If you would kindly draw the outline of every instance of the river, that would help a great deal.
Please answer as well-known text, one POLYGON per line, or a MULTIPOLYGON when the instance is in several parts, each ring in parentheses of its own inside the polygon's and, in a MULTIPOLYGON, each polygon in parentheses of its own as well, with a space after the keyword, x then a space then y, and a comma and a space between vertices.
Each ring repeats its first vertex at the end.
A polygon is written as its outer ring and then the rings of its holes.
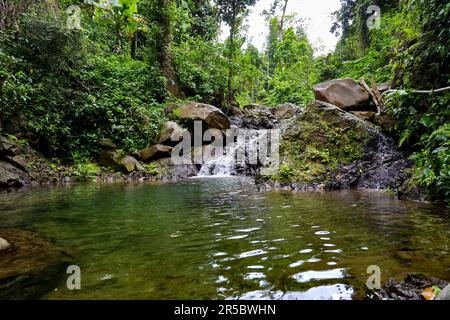
POLYGON ((257 192, 249 179, 229 178, 197 178, 178 183, 150 184, 77 185, 66 187, 38 188, 25 192, 0 194, 0 227, 29 229, 38 232, 72 255, 72 261, 81 268, 81 290, 67 290, 64 278, 57 288, 45 295, 43 299, 316 299, 348 299, 361 297, 368 276, 367 267, 375 265, 380 268, 382 283, 391 277, 402 277, 407 272, 425 272, 436 277, 450 280, 450 209, 434 205, 409 201, 400 201, 381 191, 304 192, 257 192))

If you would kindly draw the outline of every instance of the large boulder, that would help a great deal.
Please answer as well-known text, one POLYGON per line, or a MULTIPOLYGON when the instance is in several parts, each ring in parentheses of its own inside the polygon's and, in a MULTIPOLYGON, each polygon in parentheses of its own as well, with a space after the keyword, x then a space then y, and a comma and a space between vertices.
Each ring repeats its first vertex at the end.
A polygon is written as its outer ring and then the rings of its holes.
POLYGON ((277 182, 281 186, 296 190, 305 190, 309 188, 318 189, 338 190, 351 188, 399 190, 407 177, 405 169, 409 167, 409 163, 402 153, 396 150, 394 141, 385 136, 379 129, 372 124, 359 118, 354 115, 326 102, 314 101, 302 112, 294 116, 291 121, 285 123, 280 126, 282 137, 280 148, 280 172, 270 177, 258 177, 258 183, 264 186, 265 181, 272 180, 268 186, 278 187, 277 182))
POLYGON ((0 188, 16 188, 21 187, 29 183, 30 183, 30 178, 27 172, 26 172, 21 169, 16 167, 10 163, 2 160, 0 160, 0 188))
POLYGON ((134 171, 145 171, 145 170, 139 161, 137 160, 133 157, 129 156, 124 156, 120 163, 128 174, 134 171))
POLYGON ((1 135, 0 136, 0 157, 7 155, 12 156, 10 155, 15 155, 21 151, 21 148, 19 144, 11 138, 7 136, 1 135))
POLYGON ((145 149, 140 152, 140 157, 142 161, 146 161, 147 162, 157 160, 163 158, 170 157, 173 148, 170 146, 168 146, 160 144, 155 145, 145 149))
POLYGON ((145 171, 140 162, 133 157, 129 156, 123 156, 118 152, 114 150, 103 150, 97 158, 97 161, 101 166, 108 167, 116 171, 124 172, 125 173, 129 173, 135 171, 145 171))
POLYGON ((163 158, 153 162, 157 167, 157 178, 163 180, 181 180, 186 179, 190 177, 196 176, 198 173, 198 169, 191 160, 189 163, 181 164, 175 164, 171 158, 163 158))
POLYGON ((350 78, 342 79, 333 80, 319 84, 314 87, 314 92, 316 99, 325 102, 330 103, 343 109, 353 109, 365 104, 369 101, 370 97, 368 92, 363 88, 357 84, 354 80, 350 78))
POLYGON ((175 122, 171 121, 167 121, 164 125, 161 132, 160 136, 158 140, 158 144, 170 146, 174 146, 178 144, 179 142, 178 138, 183 136, 183 134, 186 130, 181 127, 175 122))
POLYGON ((29 231, 10 229, 0 229, 0 238, 3 245, 0 251, 0 299, 7 299, 11 300, 20 299, 37 299, 47 292, 55 288, 64 275, 70 259, 68 255, 34 233, 29 231))
POLYGON ((0 188, 21 187, 27 185, 54 182, 61 178, 60 173, 57 169, 54 169, 44 157, 33 149, 24 141, 17 139, 17 137, 9 135, 0 135, 0 188))
POLYGON ((214 129, 225 130, 230 128, 230 122, 227 116, 219 109, 211 105, 193 102, 189 102, 189 103, 173 108, 172 113, 173 117, 179 121, 185 123, 191 128, 193 121, 199 120, 205 123, 208 129, 214 129))
POLYGON ((243 107, 243 114, 244 112, 243 121, 243 127, 251 129, 272 129, 278 124, 278 120, 276 116, 272 113, 268 107, 260 105, 255 104, 251 104, 243 107))
POLYGON ((352 111, 351 113, 357 117, 363 120, 367 121, 372 122, 375 118, 376 113, 371 111, 352 111))
POLYGON ((301 108, 291 103, 284 103, 271 108, 270 109, 270 110, 275 116, 278 120, 286 120, 291 118, 300 112, 302 112, 304 108, 301 108))

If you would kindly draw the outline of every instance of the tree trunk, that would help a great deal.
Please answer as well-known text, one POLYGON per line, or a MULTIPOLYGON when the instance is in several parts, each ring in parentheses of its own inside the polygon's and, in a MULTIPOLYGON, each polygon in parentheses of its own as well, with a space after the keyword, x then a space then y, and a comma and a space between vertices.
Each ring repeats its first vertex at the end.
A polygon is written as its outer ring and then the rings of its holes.
POLYGON ((122 37, 121 30, 121 20, 120 22, 121 17, 120 16, 116 16, 114 26, 115 24, 115 38, 114 53, 119 54, 120 54, 122 50, 121 37, 122 37))
POLYGON ((134 59, 136 55, 137 42, 138 36, 138 32, 135 32, 131 35, 130 40, 130 57, 134 59))
POLYGON ((367 23, 367 16, 365 12, 365 9, 362 5, 359 9, 359 31, 360 35, 361 47, 364 52, 369 46, 369 37, 367 23))
POLYGON ((172 37, 171 30, 171 23, 169 14, 169 10, 172 0, 160 0, 160 4, 161 12, 159 20, 159 24, 161 29, 161 33, 159 53, 159 60, 161 71, 166 80, 165 85, 170 94, 178 98, 185 98, 180 89, 178 81, 173 65, 173 58, 171 50, 172 37))
POLYGON ((280 24, 280 28, 279 33, 280 31, 280 40, 282 41, 284 37, 284 25, 286 14, 287 7, 288 1, 289 0, 285 0, 285 1, 281 18, 280 24))
POLYGON ((234 26, 230 27, 230 39, 229 37, 230 42, 229 63, 228 81, 227 88, 227 100, 229 107, 231 104, 233 99, 232 84, 233 75, 234 49, 234 26))
POLYGON ((229 72, 228 76, 227 95, 227 102, 229 107, 231 106, 233 99, 232 82, 234 74, 234 68, 233 64, 234 62, 235 44, 234 37, 235 39, 236 32, 237 14, 238 14, 236 5, 234 5, 232 9, 232 19, 230 25, 230 35, 229 39, 230 43, 229 62, 229 72))

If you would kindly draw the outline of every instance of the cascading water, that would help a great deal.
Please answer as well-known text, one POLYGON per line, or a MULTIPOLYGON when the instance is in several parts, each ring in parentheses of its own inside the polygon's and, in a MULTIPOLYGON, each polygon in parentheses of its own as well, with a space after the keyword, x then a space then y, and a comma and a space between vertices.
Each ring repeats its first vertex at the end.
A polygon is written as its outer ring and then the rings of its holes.
POLYGON ((258 153, 257 147, 262 141, 262 139, 267 139, 267 135, 258 133, 263 131, 254 130, 250 136, 238 133, 238 138, 233 142, 226 146, 221 154, 208 157, 204 155, 203 163, 197 177, 224 176, 236 176, 238 173, 238 166, 249 166, 248 159, 247 157, 251 152, 258 153), (240 151, 245 157, 245 161, 241 164, 237 159, 237 155, 240 151))

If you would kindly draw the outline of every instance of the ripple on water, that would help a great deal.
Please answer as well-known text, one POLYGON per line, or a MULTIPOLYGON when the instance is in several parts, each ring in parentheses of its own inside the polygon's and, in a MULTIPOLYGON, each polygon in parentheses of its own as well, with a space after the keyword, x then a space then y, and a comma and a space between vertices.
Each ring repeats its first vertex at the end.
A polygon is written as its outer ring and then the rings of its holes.
POLYGON ((341 249, 335 249, 331 250, 323 250, 327 253, 341 253, 344 251, 341 249))
POLYGON ((267 253, 268 252, 262 249, 257 249, 255 250, 244 252, 238 255, 238 257, 239 259, 262 255, 267 253))
POLYGON ((259 227, 255 227, 253 228, 241 229, 237 229, 236 232, 242 232, 247 233, 255 231, 260 229, 259 227))
POLYGON ((226 256, 228 254, 225 252, 216 252, 218 253, 214 253, 213 256, 216 257, 222 256, 226 256))
POLYGON ((235 240, 242 239, 248 237, 248 234, 243 234, 245 235, 243 235, 232 236, 225 239, 229 240, 235 240))
POLYGON ((289 264, 289 267, 294 268, 302 265, 306 262, 304 260, 300 260, 298 261, 297 261, 293 263, 289 264))
POLYGON ((259 290, 248 292, 238 297, 234 296, 226 299, 258 300, 351 300, 354 290, 351 286, 343 284, 335 284, 333 285, 326 285, 313 287, 305 291, 287 291, 287 292, 267 290, 259 290))
POLYGON ((330 234, 330 232, 325 230, 323 231, 318 231, 313 234, 317 235, 326 235, 330 234))
POLYGON ((339 279, 344 278, 345 276, 346 269, 344 268, 339 268, 335 269, 318 271, 314 271, 314 270, 302 272, 292 275, 292 276, 297 282, 302 283, 303 283, 316 280, 339 279))
POLYGON ((262 279, 266 278, 266 275, 264 273, 260 272, 250 272, 244 275, 244 280, 249 280, 262 279))
POLYGON ((248 268, 246 269, 264 269, 265 267, 261 265, 251 265, 246 267, 248 268))

